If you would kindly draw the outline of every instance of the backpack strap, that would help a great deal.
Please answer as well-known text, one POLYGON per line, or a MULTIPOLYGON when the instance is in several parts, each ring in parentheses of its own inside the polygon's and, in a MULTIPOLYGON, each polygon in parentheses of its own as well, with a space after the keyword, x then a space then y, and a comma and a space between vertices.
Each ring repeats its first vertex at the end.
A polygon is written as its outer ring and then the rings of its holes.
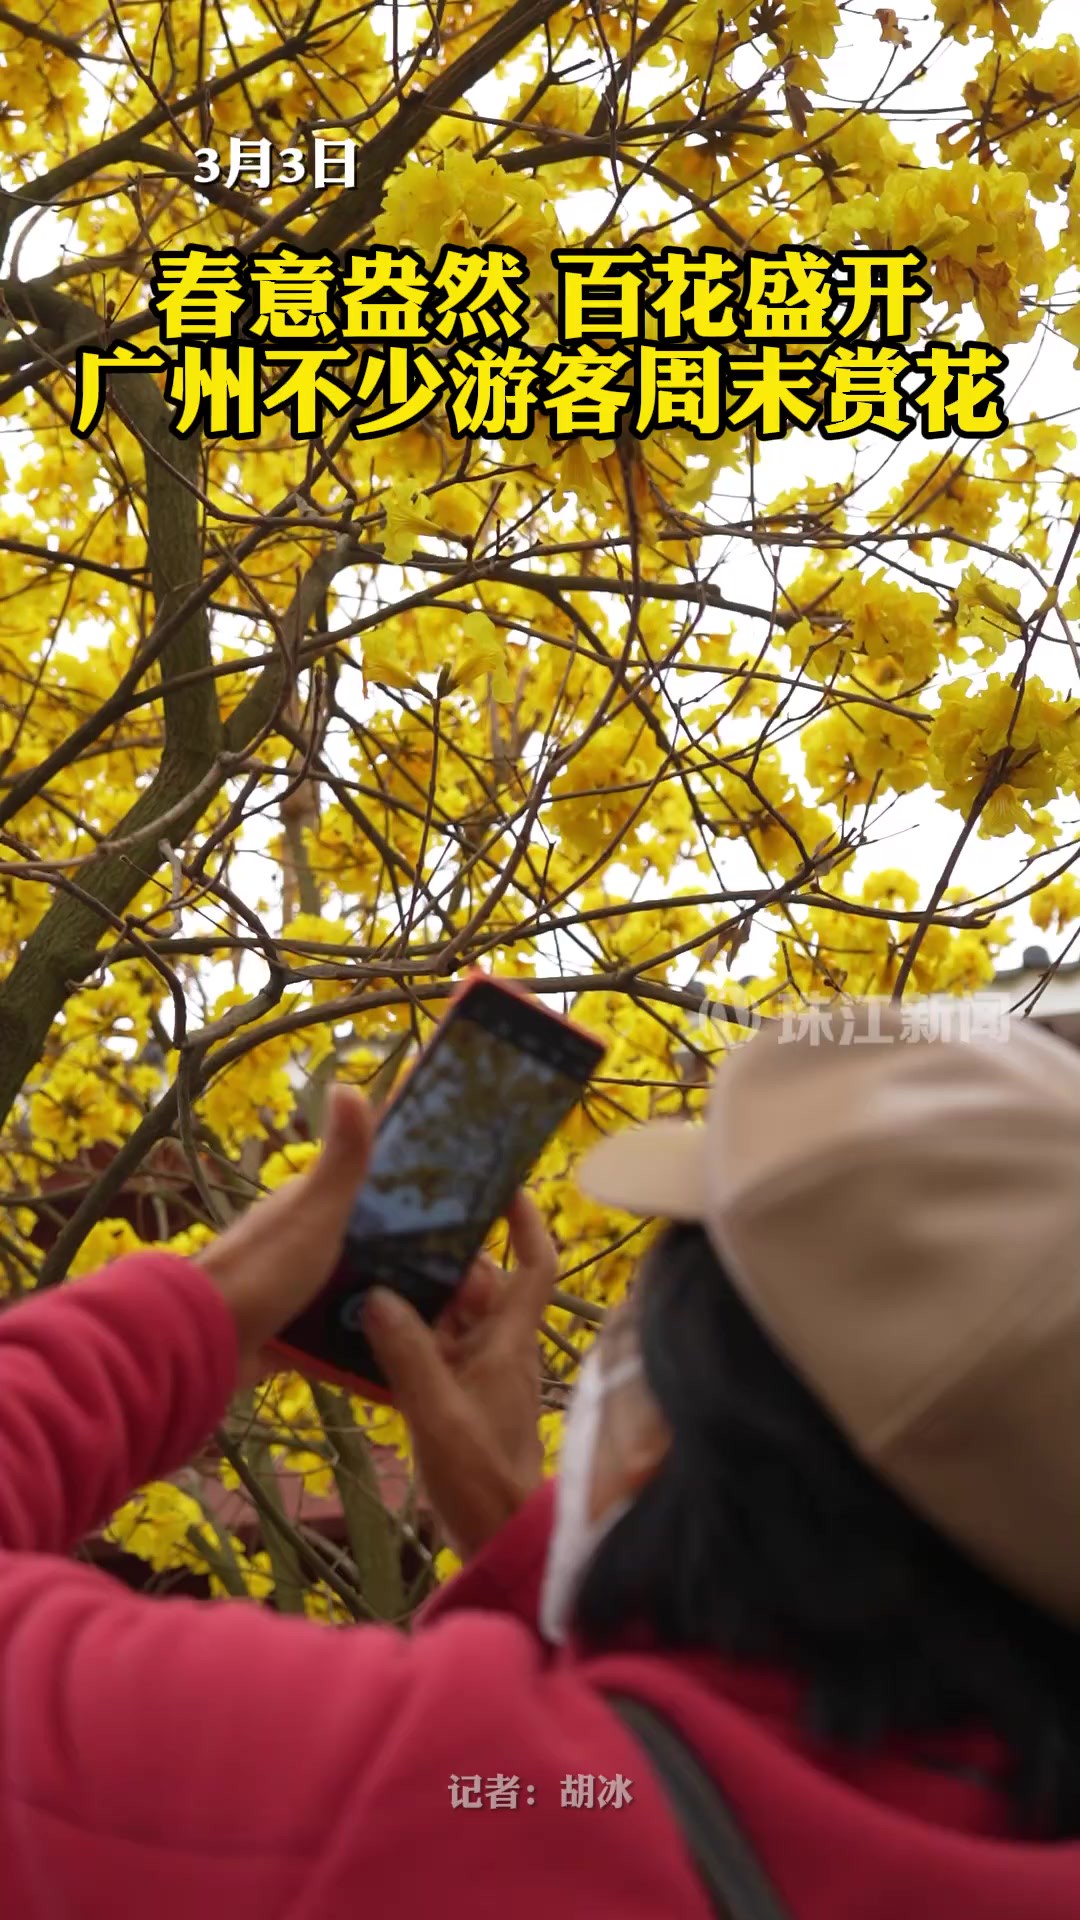
POLYGON ((720 1790, 669 1722, 639 1700, 605 1691, 604 1697, 643 1747, 666 1794, 718 1920, 788 1920, 788 1916, 743 1836, 720 1790))

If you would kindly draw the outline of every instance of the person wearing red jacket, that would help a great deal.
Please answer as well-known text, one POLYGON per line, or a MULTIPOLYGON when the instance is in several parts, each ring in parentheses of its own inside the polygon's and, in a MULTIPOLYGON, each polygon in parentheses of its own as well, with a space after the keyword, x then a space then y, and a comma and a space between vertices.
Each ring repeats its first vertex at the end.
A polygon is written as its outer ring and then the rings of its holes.
POLYGON ((1075 1919, 1080 1902, 1080 1056, 1023 1022, 1001 1039, 953 1041, 922 1033, 905 1010, 845 1038, 761 1032, 735 1048, 718 1073, 703 1127, 662 1123, 600 1143, 582 1177, 597 1195, 667 1222, 584 1365, 556 1482, 540 1480, 536 1325, 554 1277, 553 1249, 526 1199, 512 1208, 513 1274, 480 1264, 434 1333, 391 1296, 373 1293, 367 1329, 405 1415, 431 1500, 467 1566, 431 1599, 409 1635, 385 1625, 338 1629, 239 1603, 145 1598, 66 1556, 140 1484, 176 1471, 207 1438, 239 1383, 259 1377, 262 1349, 329 1277, 371 1139, 372 1117, 357 1095, 335 1095, 320 1161, 238 1220, 195 1262, 149 1251, 6 1311, 0 1321, 0 1914, 20 1920, 348 1920, 366 1914, 705 1920, 711 1908, 663 1789, 606 1694, 620 1691, 660 1710, 712 1775, 791 1920, 1075 1919))

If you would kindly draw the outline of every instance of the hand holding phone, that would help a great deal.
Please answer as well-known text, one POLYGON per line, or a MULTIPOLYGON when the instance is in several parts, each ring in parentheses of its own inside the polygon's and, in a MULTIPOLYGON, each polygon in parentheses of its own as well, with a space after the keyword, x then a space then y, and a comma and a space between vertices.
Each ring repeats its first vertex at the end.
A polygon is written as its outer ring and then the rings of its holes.
POLYGON ((467 981, 379 1124, 368 1169, 348 1222, 341 1258, 323 1291, 275 1340, 274 1351, 295 1368, 338 1381, 371 1399, 389 1400, 386 1380, 362 1329, 366 1293, 376 1284, 402 1294, 426 1322, 433 1323, 450 1303, 495 1222, 500 1218, 543 1147, 577 1101, 605 1051, 599 1041, 519 990, 475 976, 467 981))
POLYGON ((530 1497, 543 1480, 544 1450, 540 1434, 541 1370, 537 1332, 558 1271, 556 1250, 539 1209, 524 1190, 519 1190, 507 1206, 507 1222, 514 1266, 508 1274, 484 1257, 474 1263, 436 1329, 426 1326, 400 1294, 384 1289, 369 1294, 365 1325, 393 1389, 394 1403, 405 1417, 426 1500, 437 1517, 444 1539, 463 1560, 479 1550, 530 1497))

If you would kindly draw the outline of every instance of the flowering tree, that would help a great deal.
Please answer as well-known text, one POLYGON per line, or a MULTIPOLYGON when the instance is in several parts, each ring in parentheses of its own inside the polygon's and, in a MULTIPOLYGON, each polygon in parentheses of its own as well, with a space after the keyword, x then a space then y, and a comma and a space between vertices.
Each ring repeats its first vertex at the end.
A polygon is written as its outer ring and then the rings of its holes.
MULTIPOLYGON (((1080 347, 1071 277, 1080 239, 1080 45, 1049 37, 1042 0, 939 0, 919 24, 836 0, 664 1, 353 6, 16 0, 0 8, 4 262, 0 380, 9 511, 0 547, 0 1145, 4 1164, 0 1262, 8 1295, 59 1282, 139 1243, 195 1251, 231 1211, 306 1163, 330 1077, 388 1092, 469 965, 518 978, 604 1035, 610 1052, 586 1102, 545 1153, 535 1177, 565 1264, 543 1337, 554 1448, 563 1382, 641 1250, 638 1234, 581 1198, 566 1175, 595 1134, 651 1112, 691 1110, 730 1021, 849 993, 969 992, 992 978, 1010 906, 1029 899, 1041 924, 1080 918, 1068 808, 1080 778, 1071 575, 1080 487, 1063 418, 995 424, 1001 355, 1056 335, 1080 347), (825 325, 830 257, 900 259, 917 347, 825 325), (938 870, 909 875, 876 849, 907 796, 920 793, 950 829, 938 870), (770 440, 799 452, 814 414, 845 456, 839 478, 770 488, 770 440), (940 58, 967 60, 963 100, 945 123, 932 90, 940 58), (993 889, 965 883, 965 853, 985 839, 1001 843, 993 889), (733 402, 721 416, 713 374, 728 344, 733 402), (222 344, 246 300, 259 312, 245 345, 222 344), (841 98, 853 58, 870 78, 856 103, 841 98)), ((113 1532, 156 1567, 208 1568, 215 1588, 335 1617, 408 1611, 395 1520, 375 1502, 371 1441, 408 1451, 397 1417, 285 1375, 234 1410, 213 1457, 128 1504, 113 1532), (276 1461, 341 1491, 350 1553, 334 1557, 282 1509, 276 1461), (213 1478, 246 1485, 263 1518, 263 1552, 244 1550, 206 1494, 213 1478)))

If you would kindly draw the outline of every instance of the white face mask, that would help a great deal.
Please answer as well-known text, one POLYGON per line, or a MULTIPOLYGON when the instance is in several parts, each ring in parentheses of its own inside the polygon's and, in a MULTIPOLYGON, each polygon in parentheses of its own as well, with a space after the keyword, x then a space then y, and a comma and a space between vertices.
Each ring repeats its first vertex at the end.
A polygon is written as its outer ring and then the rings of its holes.
POLYGON ((539 1627, 545 1639, 557 1645, 567 1640, 574 1603, 589 1561, 602 1540, 634 1502, 630 1497, 617 1501, 595 1522, 588 1518, 595 1452, 600 1428, 602 1402, 607 1393, 644 1370, 639 1356, 628 1358, 606 1373, 600 1371, 599 1354, 594 1348, 583 1362, 578 1383, 567 1413, 555 1498, 555 1518, 543 1576, 539 1607, 539 1627))

